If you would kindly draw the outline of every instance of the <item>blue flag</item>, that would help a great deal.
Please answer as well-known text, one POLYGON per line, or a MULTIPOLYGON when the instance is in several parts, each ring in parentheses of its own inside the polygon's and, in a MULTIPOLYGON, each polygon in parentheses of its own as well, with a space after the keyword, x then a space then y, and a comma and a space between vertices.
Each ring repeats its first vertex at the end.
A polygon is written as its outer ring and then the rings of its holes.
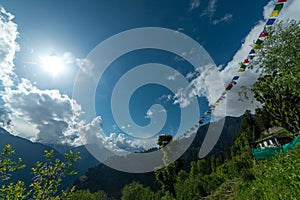
POLYGON ((276 19, 275 18, 272 18, 268 19, 268 20, 266 24, 267 25, 273 25, 276 19))

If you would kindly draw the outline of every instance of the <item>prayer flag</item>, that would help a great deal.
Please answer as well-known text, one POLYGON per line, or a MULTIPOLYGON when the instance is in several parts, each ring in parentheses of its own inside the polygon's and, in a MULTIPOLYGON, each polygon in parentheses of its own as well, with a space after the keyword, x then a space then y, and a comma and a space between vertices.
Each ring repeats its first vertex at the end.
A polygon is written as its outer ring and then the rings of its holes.
POLYGON ((243 64, 242 64, 240 68, 246 69, 247 66, 243 64))
POLYGON ((278 16, 278 15, 280 12, 280 10, 277 10, 273 11, 270 15, 270 17, 274 17, 278 16))
POLYGON ((247 59, 245 59, 243 63, 245 64, 250 62, 249 61, 248 59, 247 59))
POLYGON ((269 34, 266 32, 261 32, 259 36, 260 38, 265 37, 267 37, 269 34))
POLYGON ((255 43, 255 44, 260 45, 263 43, 263 40, 259 39, 257 39, 255 43))
POLYGON ((278 5, 277 3, 274 9, 274 11, 279 10, 279 11, 283 8, 284 4, 283 3, 279 3, 278 5))
POLYGON ((240 72, 244 72, 246 70, 242 68, 241 68, 237 71, 240 72))
POLYGON ((252 48, 255 49, 261 49, 262 47, 262 45, 260 45, 254 44, 252 48))
POLYGON ((278 2, 286 2, 288 0, 278 0, 278 2))
POLYGON ((268 20, 266 24, 267 25, 273 25, 276 19, 275 18, 272 18, 268 19, 268 20))
POLYGON ((230 84, 229 83, 227 87, 226 90, 230 90, 233 86, 231 83, 230 84))
POLYGON ((252 55, 253 54, 255 54, 255 50, 254 49, 250 49, 252 50, 248 53, 252 55))
POLYGON ((239 76, 234 76, 232 80, 238 80, 239 78, 239 76))

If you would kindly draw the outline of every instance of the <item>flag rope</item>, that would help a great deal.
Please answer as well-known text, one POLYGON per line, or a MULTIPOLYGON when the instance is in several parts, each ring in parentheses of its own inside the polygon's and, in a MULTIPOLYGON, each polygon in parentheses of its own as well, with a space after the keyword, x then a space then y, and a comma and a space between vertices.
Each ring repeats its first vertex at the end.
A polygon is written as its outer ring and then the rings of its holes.
POLYGON ((240 77, 240 75, 238 74, 245 72, 246 69, 250 62, 255 56, 255 50, 260 49, 261 49, 265 38, 268 36, 267 28, 273 25, 282 9, 283 9, 284 5, 287 1, 288 0, 277 0, 277 1, 273 10, 266 22, 263 30, 253 45, 245 60, 240 63, 240 67, 237 71, 237 74, 232 78, 230 83, 228 83, 225 89, 216 101, 209 108, 204 114, 194 125, 194 126, 179 136, 179 138, 187 137, 191 133, 202 124, 204 124, 205 120, 205 117, 209 116, 221 102, 225 99, 227 94, 237 83, 240 77))

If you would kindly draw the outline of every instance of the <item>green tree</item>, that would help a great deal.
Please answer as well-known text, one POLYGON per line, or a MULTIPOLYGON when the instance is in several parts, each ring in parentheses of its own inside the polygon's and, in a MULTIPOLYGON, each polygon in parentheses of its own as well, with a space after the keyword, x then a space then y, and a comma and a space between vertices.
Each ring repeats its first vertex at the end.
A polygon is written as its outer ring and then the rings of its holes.
POLYGON ((95 200, 113 200, 113 198, 108 197, 108 196, 104 191, 100 190, 98 191, 94 193, 93 193, 95 197, 95 200))
POLYGON ((7 183, 11 176, 14 171, 19 170, 25 167, 25 165, 22 165, 22 159, 19 158, 18 161, 14 161, 10 158, 14 153, 14 151, 9 144, 0 152, 0 181, 1 185, 0 192, 0 199, 14 199, 21 200, 30 198, 37 200, 64 199, 68 199, 72 194, 74 190, 74 187, 66 191, 62 191, 60 197, 58 194, 58 188, 60 185, 63 178, 69 175, 75 174, 76 172, 71 170, 74 163, 79 159, 79 155, 75 154, 71 151, 67 154, 65 154, 65 162, 61 162, 61 161, 57 159, 53 162, 54 151, 45 151, 45 162, 36 162, 36 167, 32 168, 33 174, 35 175, 29 189, 25 187, 24 182, 20 181, 16 183, 7 183))
POLYGON ((255 99, 263 104, 262 108, 257 110, 258 113, 263 113, 268 120, 274 125, 281 126, 294 133, 300 130, 300 69, 300 23, 294 20, 290 20, 286 22, 281 22, 276 25, 269 31, 269 35, 265 41, 263 47, 258 51, 252 66, 257 68, 261 72, 260 76, 251 89, 253 91, 255 99))
POLYGON ((77 190, 77 191, 73 193, 70 199, 71 200, 95 200, 95 195, 88 190, 77 190))
POLYGON ((157 144, 158 144, 160 148, 162 148, 166 146, 171 142, 173 138, 172 136, 167 134, 164 134, 159 136, 157 144))
POLYGON ((125 186, 122 190, 122 200, 139 200, 143 199, 144 200, 153 200, 155 197, 154 191, 153 193, 150 188, 151 187, 146 187, 141 184, 136 182, 133 182, 125 186))
MULTIPOLYGON (((181 159, 179 159, 176 161, 172 163, 170 163, 170 158, 168 157, 171 157, 173 152, 171 152, 167 145, 172 141, 172 136, 170 135, 160 135, 158 139, 158 144, 160 148, 163 152, 163 161, 166 166, 164 168, 156 170, 155 173, 156 180, 159 186, 161 186, 162 190, 162 191, 171 193, 175 198, 176 194, 175 189, 176 177, 182 167, 183 163, 181 159)), ((174 141, 173 146, 176 145, 176 141, 174 141)))

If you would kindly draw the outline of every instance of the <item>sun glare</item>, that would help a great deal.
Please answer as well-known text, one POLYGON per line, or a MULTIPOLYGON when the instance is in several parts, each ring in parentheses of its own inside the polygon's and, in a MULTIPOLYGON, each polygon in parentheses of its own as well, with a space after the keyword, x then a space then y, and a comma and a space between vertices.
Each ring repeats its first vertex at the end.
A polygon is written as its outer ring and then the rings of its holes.
POLYGON ((63 71, 64 67, 64 63, 62 59, 63 58, 61 58, 57 56, 47 56, 45 57, 41 57, 42 65, 43 69, 47 72, 49 73, 54 77, 56 76, 63 71))

